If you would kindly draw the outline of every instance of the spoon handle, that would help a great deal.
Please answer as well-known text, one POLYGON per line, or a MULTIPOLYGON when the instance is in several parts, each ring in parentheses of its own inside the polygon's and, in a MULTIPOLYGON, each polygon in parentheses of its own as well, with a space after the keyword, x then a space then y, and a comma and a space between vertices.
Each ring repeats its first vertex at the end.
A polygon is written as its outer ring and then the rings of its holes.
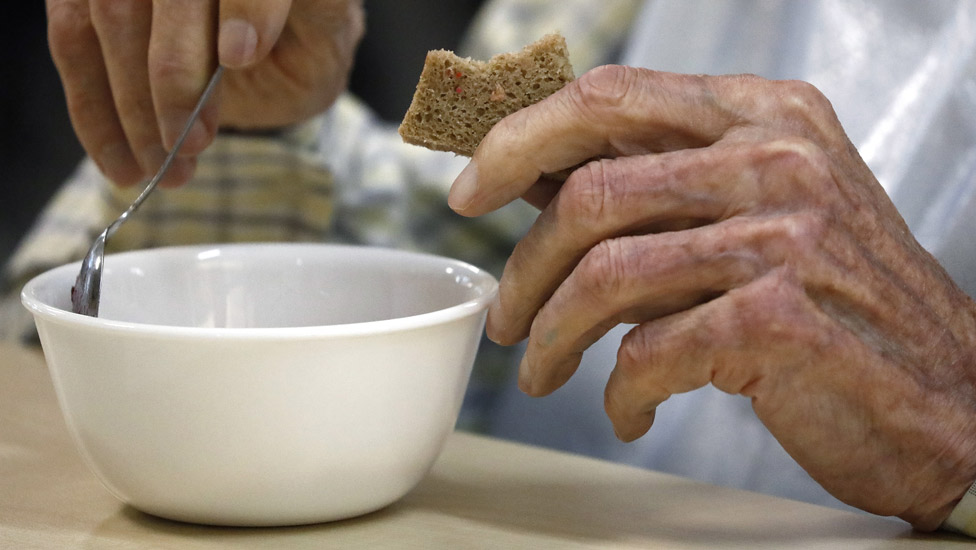
POLYGON ((223 71, 223 67, 218 65, 199 99, 171 150, 160 167, 145 188, 124 212, 106 228, 106 238, 112 235, 131 213, 135 211, 155 188, 165 175, 175 158, 200 113, 217 87, 223 71))

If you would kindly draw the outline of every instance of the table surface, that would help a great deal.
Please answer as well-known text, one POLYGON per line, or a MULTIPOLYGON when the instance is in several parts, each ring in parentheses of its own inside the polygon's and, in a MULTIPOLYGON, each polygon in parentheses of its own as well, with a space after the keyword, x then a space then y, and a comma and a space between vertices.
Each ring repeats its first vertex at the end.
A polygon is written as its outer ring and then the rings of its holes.
POLYGON ((919 534, 901 521, 831 509, 754 493, 724 488, 594 459, 459 432, 452 435, 442 456, 420 485, 400 501, 380 511, 356 519, 301 527, 275 528, 221 528, 192 525, 155 518, 123 505, 108 493, 82 463, 67 432, 44 361, 39 351, 15 345, 0 344, 0 548, 168 549, 255 548, 527 548, 787 548, 851 549, 972 547, 973 541, 945 533, 919 534))

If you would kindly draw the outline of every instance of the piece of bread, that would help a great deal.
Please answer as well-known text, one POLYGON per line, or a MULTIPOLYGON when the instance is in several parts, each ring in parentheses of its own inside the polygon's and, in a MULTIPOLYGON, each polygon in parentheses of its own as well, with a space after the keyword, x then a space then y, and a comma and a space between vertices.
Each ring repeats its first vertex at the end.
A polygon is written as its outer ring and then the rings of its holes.
POLYGON ((459 57, 447 50, 436 50, 428 52, 413 100, 399 128, 399 133, 405 142, 436 150, 447 151, 470 157, 482 139, 497 122, 509 114, 544 99, 574 79, 564 38, 558 34, 549 34, 518 52, 498 54, 486 62, 459 57))

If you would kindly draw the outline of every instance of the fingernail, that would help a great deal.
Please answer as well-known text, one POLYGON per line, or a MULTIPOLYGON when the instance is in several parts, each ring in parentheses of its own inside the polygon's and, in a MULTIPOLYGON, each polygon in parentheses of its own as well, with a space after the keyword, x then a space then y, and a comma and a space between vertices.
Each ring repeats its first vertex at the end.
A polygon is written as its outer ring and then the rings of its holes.
POLYGON ((498 334, 501 327, 497 326, 498 324, 497 318, 498 314, 497 312, 500 305, 497 295, 490 304, 487 312, 486 333, 489 339, 496 343, 501 344, 498 338, 498 334))
POLYGON ((241 67, 250 64, 253 60, 255 54, 258 38, 257 33, 253 25, 242 19, 234 18, 225 20, 220 27, 218 42, 218 54, 220 63, 225 66, 233 68, 241 67))
MULTIPOLYGON (((177 111, 167 115, 161 119, 161 129, 165 146, 168 150, 172 150, 192 113, 191 111, 177 111)), ((202 119, 198 118, 193 122, 179 153, 193 155, 203 150, 209 141, 209 133, 202 119)))
POLYGON ((612 428, 615 436, 618 440, 622 442, 626 442, 626 441, 622 435, 621 431, 615 423, 611 422, 612 428))
POLYGON ((448 198, 448 205, 455 211, 460 213, 470 205, 474 197, 477 190, 477 163, 472 159, 457 177, 452 185, 448 198))
POLYGON ((533 389, 531 368, 526 358, 524 355, 519 365, 518 380, 518 386, 521 391, 529 395, 533 395, 533 389))

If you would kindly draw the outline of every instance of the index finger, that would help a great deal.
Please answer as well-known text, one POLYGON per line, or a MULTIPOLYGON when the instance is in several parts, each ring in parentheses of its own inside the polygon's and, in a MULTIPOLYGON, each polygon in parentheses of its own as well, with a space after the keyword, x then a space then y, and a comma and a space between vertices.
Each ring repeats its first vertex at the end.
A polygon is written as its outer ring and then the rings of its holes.
POLYGON ((521 196, 545 173, 557 172, 596 157, 613 157, 707 146, 719 140, 739 119, 736 113, 722 104, 715 93, 715 77, 673 74, 621 66, 605 66, 590 71, 547 99, 518 111, 496 124, 479 145, 470 164, 454 182, 449 199, 450 206, 465 216, 477 216, 496 209, 521 196))

